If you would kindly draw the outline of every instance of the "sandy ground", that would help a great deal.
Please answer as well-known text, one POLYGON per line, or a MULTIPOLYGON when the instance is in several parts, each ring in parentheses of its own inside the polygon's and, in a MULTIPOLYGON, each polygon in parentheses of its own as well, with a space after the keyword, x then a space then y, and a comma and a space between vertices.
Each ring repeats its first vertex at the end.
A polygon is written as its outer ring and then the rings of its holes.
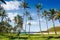
MULTIPOLYGON (((50 35, 51 34, 55 34, 55 32, 49 32, 50 35)), ((33 33, 36 34, 42 34, 40 33, 33 33)), ((57 32, 57 34, 60 34, 60 32, 57 32)), ((42 33, 44 34, 48 34, 48 33, 42 33)))

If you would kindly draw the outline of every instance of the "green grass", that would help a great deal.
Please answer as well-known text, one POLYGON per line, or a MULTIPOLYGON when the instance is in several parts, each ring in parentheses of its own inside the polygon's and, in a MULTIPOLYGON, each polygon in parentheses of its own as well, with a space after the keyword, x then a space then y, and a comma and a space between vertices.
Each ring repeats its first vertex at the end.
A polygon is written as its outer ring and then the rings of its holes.
POLYGON ((20 34, 18 37, 17 34, 13 33, 3 33, 1 34, 0 35, 0 40, 60 40, 60 35, 56 35, 52 34, 49 35, 45 34, 47 35, 35 34, 31 34, 29 38, 29 35, 24 34, 20 34))

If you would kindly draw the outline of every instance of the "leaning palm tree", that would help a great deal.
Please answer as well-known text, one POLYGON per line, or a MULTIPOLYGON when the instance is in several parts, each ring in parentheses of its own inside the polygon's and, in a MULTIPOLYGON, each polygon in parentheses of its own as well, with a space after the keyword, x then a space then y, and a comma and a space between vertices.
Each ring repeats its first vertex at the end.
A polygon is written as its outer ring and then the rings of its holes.
POLYGON ((4 18, 5 20, 7 16, 6 12, 2 6, 0 4, 0 12, 1 24, 2 29, 6 28, 6 26, 4 25, 6 25, 4 21, 5 21, 4 18))
POLYGON ((52 20, 53 25, 55 33, 56 34, 57 34, 54 21, 54 17, 56 13, 56 10, 54 9, 50 9, 49 18, 49 20, 52 20))
POLYGON ((46 23, 47 31, 49 35, 48 26, 48 22, 47 18, 48 20, 47 14, 48 16, 48 11, 46 10, 44 10, 43 15, 44 18, 45 16, 46 23))
POLYGON ((37 4, 36 7, 37 11, 37 15, 39 23, 40 32, 42 33, 41 30, 41 25, 40 16, 41 18, 40 12, 41 8, 41 4, 37 4))
POLYGON ((2 2, 5 4, 6 4, 5 0, 0 0, 2 2))
MULTIPOLYGON (((29 38, 30 36, 30 31, 31 23, 30 22, 28 23, 29 27, 29 38)), ((33 20, 33 19, 30 15, 28 18, 29 21, 33 20)))
POLYGON ((7 15, 6 12, 2 6, 0 6, 0 17, 2 18, 1 21, 3 21, 4 17, 5 19, 7 15))
POLYGON ((5 27, 4 26, 4 18, 5 20, 7 16, 6 12, 2 6, 0 6, 0 16, 2 24, 1 26, 5 27))
POLYGON ((3 21, 5 17, 6 19, 7 16, 5 10, 3 10, 3 13, 1 15, 2 20, 0 21, 3 21))

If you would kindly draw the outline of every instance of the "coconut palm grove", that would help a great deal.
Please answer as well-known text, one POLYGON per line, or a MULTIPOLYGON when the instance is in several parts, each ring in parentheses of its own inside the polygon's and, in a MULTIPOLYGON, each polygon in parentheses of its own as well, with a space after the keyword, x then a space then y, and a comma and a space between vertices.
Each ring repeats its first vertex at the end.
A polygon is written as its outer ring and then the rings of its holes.
POLYGON ((60 40, 60 6, 59 3, 60 5, 60 0, 0 0, 0 40, 60 40))

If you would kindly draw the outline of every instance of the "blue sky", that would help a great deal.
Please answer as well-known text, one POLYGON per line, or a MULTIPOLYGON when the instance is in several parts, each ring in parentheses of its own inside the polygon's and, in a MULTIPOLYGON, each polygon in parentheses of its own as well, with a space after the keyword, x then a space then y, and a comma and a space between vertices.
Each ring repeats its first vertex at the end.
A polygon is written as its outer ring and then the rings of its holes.
MULTIPOLYGON (((39 12, 42 13, 44 9, 50 10, 49 9, 51 8, 60 9, 60 5, 58 4, 60 4, 60 0, 27 0, 25 1, 29 4, 30 8, 29 10, 28 10, 34 19, 35 20, 31 21, 32 25, 31 26, 31 33, 33 31, 34 32, 38 32, 39 31, 38 20, 37 18, 35 5, 39 3, 43 4, 42 5, 42 10, 39 12)), ((21 1, 19 0, 14 0, 16 1, 10 0, 11 1, 7 0, 6 1, 7 5, 6 5, 2 3, 0 4, 3 6, 11 20, 13 20, 14 17, 18 14, 22 16, 24 12, 23 9, 24 8, 19 8, 19 6, 21 3, 21 1)), ((43 18, 41 18, 41 24, 42 30, 46 30, 46 28, 45 19, 43 18)), ((49 28, 52 27, 52 22, 50 21, 48 22, 49 28)), ((59 26, 60 24, 58 21, 55 21, 56 26, 59 26)), ((14 21, 10 24, 14 26, 14 21)), ((27 32, 29 28, 27 24, 27 28, 26 30, 27 32)), ((28 20, 28 22, 29 22, 29 21, 28 20)), ((24 28, 24 27, 23 26, 23 28, 24 28)))

